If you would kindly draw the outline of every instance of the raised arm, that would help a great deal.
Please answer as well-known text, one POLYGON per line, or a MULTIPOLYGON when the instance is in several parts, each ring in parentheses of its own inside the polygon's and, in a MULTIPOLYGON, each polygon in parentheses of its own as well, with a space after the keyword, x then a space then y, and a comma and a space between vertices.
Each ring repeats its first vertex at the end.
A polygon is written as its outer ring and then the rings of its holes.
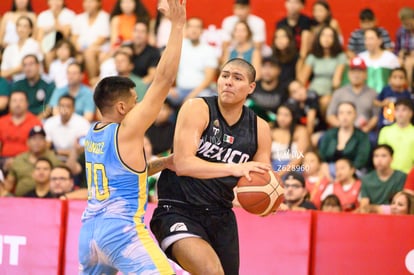
MULTIPOLYGON (((244 175, 248 176, 249 171, 265 172, 263 171, 270 169, 270 142, 269 140, 268 153, 265 152, 266 145, 261 146, 262 143, 259 137, 259 149, 254 158, 263 162, 258 162, 254 161, 241 164, 215 163, 206 161, 196 156, 196 154, 202 134, 209 122, 209 113, 207 104, 201 99, 192 99, 185 102, 181 108, 178 117, 174 140, 174 162, 177 175, 184 176, 190 176, 203 179, 230 176, 240 177, 244 175)), ((262 129, 263 124, 258 126, 262 129)), ((269 139, 270 140, 270 132, 269 139)))
POLYGON ((170 37, 165 50, 161 58, 157 67, 154 79, 142 101, 133 108, 124 119, 121 125, 120 134, 122 130, 124 136, 133 138, 137 136, 143 136, 145 132, 155 120, 172 85, 175 79, 177 73, 181 52, 183 36, 183 30, 186 20, 186 0, 168 0, 169 10, 166 6, 165 1, 161 2, 159 8, 172 22, 170 37))

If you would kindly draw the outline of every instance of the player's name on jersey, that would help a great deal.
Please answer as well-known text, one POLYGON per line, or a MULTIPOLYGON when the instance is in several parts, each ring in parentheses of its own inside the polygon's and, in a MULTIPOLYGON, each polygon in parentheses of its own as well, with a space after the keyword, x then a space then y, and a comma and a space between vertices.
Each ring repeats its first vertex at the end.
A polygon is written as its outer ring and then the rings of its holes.
POLYGON ((91 153, 96 154, 103 154, 103 150, 105 143, 106 142, 98 142, 98 143, 87 140, 85 142, 85 150, 91 153))

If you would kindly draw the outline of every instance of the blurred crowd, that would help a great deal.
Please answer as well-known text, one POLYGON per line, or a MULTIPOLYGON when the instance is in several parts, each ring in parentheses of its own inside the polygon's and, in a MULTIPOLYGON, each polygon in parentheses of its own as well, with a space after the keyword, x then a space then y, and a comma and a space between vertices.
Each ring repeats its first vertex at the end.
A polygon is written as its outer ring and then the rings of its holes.
MULTIPOLYGON (((147 160, 169 154, 172 148, 176 115, 183 102, 195 97, 216 95, 215 83, 221 64, 232 58, 244 58, 256 68, 256 88, 245 104, 269 123, 272 130, 272 165, 285 181, 285 204, 292 210, 315 209, 326 211, 350 211, 363 213, 414 214, 414 80, 414 8, 402 6, 398 13, 389 17, 402 23, 398 30, 388 30, 378 25, 373 10, 368 7, 354 13, 359 17, 359 23, 345 41, 340 22, 332 14, 329 1, 319 0, 312 2, 312 16, 303 15, 306 0, 285 0, 286 18, 275 18, 273 39, 266 44, 266 22, 258 15, 252 14, 249 0, 234 0, 233 12, 223 19, 221 26, 206 26, 200 17, 188 17, 182 53, 176 81, 157 119, 147 132, 146 149, 147 160), (396 36, 391 40, 390 31, 396 36)), ((158 11, 154 19, 140 0, 117 0, 110 13, 102 9, 102 0, 83 0, 83 11, 77 14, 65 6, 64 0, 48 0, 48 9, 37 14, 33 11, 30 0, 14 0, 11 8, 1 17, 0 28, 1 65, 0 72, 0 196, 76 199, 86 199, 88 195, 83 154, 84 138, 92 122, 100 119, 93 100, 93 88, 101 78, 116 75, 128 77, 134 82, 139 105, 153 79, 156 67, 169 36, 170 21, 158 11)), ((156 176, 149 178, 150 199, 156 201, 156 176)))

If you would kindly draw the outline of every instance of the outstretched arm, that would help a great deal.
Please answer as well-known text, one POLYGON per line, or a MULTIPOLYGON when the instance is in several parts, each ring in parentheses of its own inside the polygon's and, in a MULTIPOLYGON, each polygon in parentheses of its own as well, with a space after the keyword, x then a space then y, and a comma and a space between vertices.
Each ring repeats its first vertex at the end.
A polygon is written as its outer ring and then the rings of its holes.
POLYGON ((122 122, 120 130, 120 135, 127 139, 135 139, 143 136, 145 132, 154 121, 161 108, 166 97, 175 79, 177 73, 181 52, 183 36, 183 30, 186 20, 186 0, 168 0, 168 6, 163 0, 158 8, 172 21, 171 31, 168 43, 157 67, 155 77, 144 98, 141 103, 137 104, 127 115, 122 122))

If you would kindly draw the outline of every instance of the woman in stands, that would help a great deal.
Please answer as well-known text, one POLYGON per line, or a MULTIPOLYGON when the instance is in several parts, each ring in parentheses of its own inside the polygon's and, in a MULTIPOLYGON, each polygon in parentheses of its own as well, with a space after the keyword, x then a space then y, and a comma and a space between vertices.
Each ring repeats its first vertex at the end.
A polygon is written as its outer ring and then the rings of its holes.
POLYGON ((31 20, 34 25, 36 21, 36 15, 33 10, 30 0, 14 0, 10 11, 6 12, 2 18, 0 25, 0 48, 4 48, 10 44, 17 43, 19 39, 17 32, 17 28, 16 23, 18 19, 22 16, 27 16, 31 20))
POLYGON ((330 101, 332 92, 336 89, 340 87, 347 59, 339 40, 336 30, 329 26, 323 26, 313 42, 311 51, 305 61, 298 79, 305 85, 310 81, 309 89, 314 90, 320 97, 320 103, 321 113, 325 114, 326 109, 330 101))
POLYGON ((289 28, 285 26, 282 26, 277 28, 274 34, 273 43, 271 47, 272 49, 272 56, 276 58, 279 63, 281 68, 281 72, 278 80, 282 83, 289 83, 294 80, 295 80, 303 64, 303 60, 299 58, 299 54, 294 38, 293 34, 289 28))
POLYGON ((327 26, 334 28, 341 42, 343 42, 343 38, 341 32, 340 26, 338 21, 332 17, 332 15, 330 7, 328 2, 323 0, 318 0, 313 4, 312 13, 315 25, 311 28, 313 36, 314 35, 315 35, 320 31, 322 27, 327 26))
POLYGON ((403 191, 396 193, 392 199, 391 206, 391 214, 405 214, 414 215, 414 197, 410 194, 404 191, 403 191))

